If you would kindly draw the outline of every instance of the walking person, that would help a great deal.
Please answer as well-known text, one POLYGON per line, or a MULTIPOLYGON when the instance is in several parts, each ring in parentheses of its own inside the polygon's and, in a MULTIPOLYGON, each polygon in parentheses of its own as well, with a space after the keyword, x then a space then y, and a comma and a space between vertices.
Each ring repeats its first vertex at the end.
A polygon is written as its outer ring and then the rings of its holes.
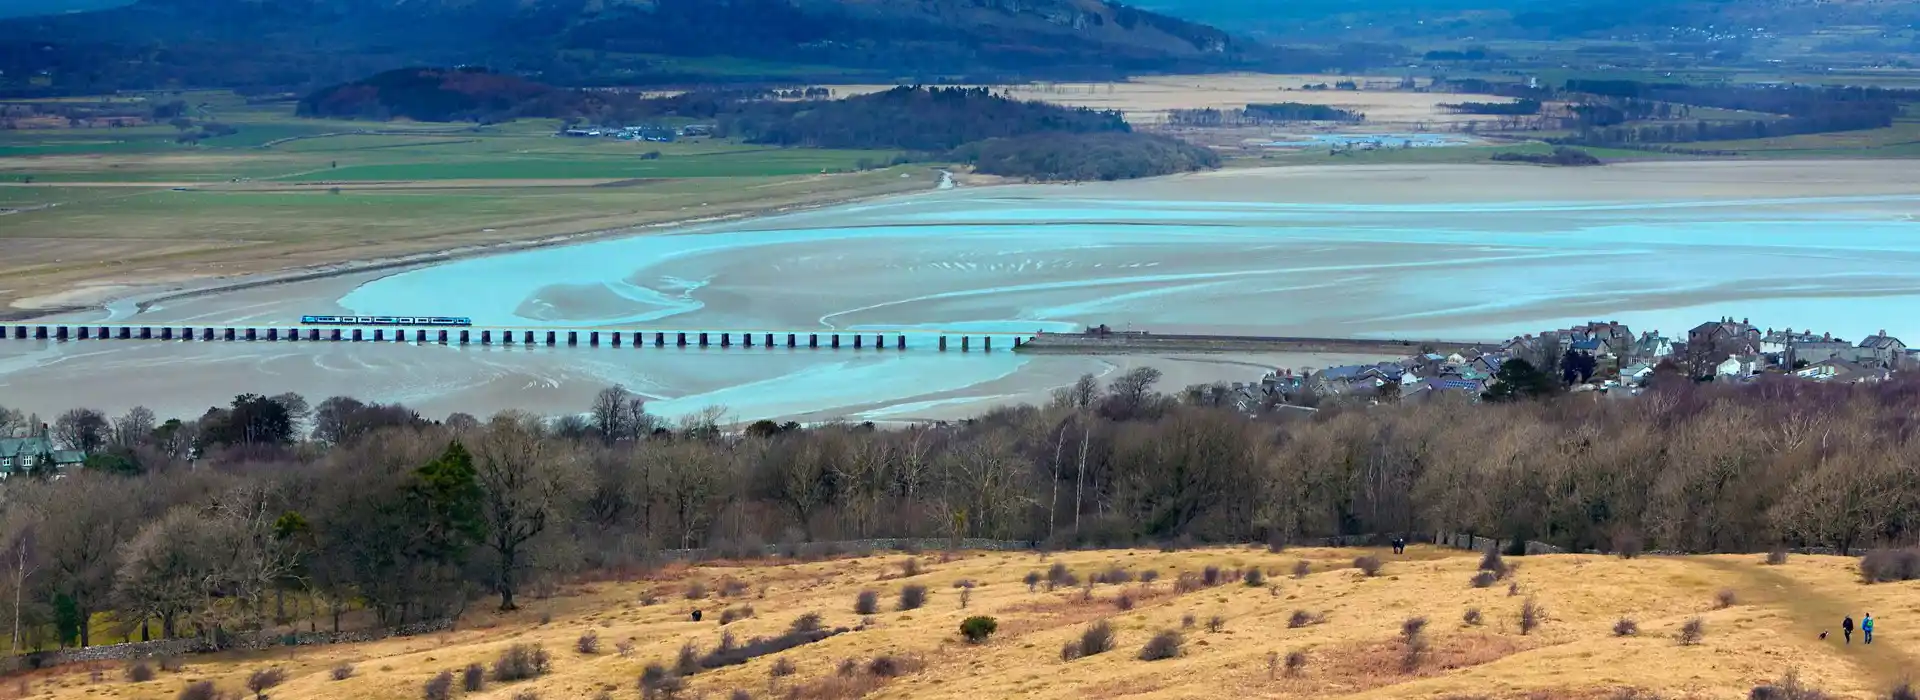
POLYGON ((1863 634, 1863 640, 1865 644, 1871 644, 1873 640, 1874 620, 1869 612, 1863 618, 1860 626, 1863 634))
POLYGON ((1851 636, 1855 627, 1854 619, 1849 615, 1844 620, 1842 626, 1845 643, 1850 645, 1851 641, 1851 636))

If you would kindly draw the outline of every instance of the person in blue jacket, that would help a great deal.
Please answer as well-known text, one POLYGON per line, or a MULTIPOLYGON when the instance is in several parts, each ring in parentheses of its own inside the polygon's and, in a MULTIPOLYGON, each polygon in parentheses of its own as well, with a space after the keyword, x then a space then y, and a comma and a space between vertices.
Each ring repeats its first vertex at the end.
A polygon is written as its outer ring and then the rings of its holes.
POLYGON ((1871 644, 1873 640, 1874 621, 1870 613, 1864 616, 1860 626, 1864 639, 1864 643, 1871 644))

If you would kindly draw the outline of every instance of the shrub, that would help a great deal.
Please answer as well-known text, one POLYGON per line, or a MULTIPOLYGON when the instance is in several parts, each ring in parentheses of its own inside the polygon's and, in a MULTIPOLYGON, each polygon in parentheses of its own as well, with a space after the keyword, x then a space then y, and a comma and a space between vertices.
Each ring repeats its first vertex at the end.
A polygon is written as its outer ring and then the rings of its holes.
POLYGON ((1860 568, 1864 580, 1869 583, 1916 580, 1920 578, 1920 550, 1910 549, 1888 550, 1873 550, 1860 559, 1860 568))
POLYGON ((856 614, 865 615, 870 615, 878 613, 878 592, 871 590, 862 590, 857 594, 856 603, 854 610, 856 614))
POLYGON ((345 680, 353 676, 355 668, 352 664, 344 662, 333 667, 330 673, 332 680, 339 681, 345 680))
POLYGON ((1613 627, 1613 632, 1615 636, 1622 637, 1634 636, 1638 634, 1639 629, 1636 621, 1630 618, 1622 617, 1617 621, 1613 627))
POLYGON ((901 562, 902 577, 913 577, 922 574, 923 570, 917 558, 909 557, 901 562))
POLYGON ((600 653, 600 639, 595 631, 589 630, 581 635, 576 641, 576 651, 581 654, 586 655, 594 655, 600 653))
POLYGON ((153 680, 156 676, 154 669, 143 661, 137 661, 126 668, 125 675, 128 681, 136 683, 149 681, 153 680))
POLYGON ((616 643, 616 651, 621 658, 626 658, 630 657, 635 649, 635 643, 630 639, 626 640, 622 640, 616 643))
POLYGON ((1475 588, 1488 588, 1495 584, 1498 580, 1498 576, 1492 572, 1488 571, 1479 571, 1471 578, 1471 585, 1475 588))
POLYGON ((1716 595, 1716 605, 1718 609, 1724 609, 1729 608, 1737 604, 1738 600, 1737 593, 1731 589, 1721 589, 1716 595))
POLYGON ((478 663, 473 663, 465 667, 462 678, 462 688, 468 692, 477 692, 484 689, 486 680, 484 667, 478 663))
MULTIPOLYGON (((424 683, 423 692, 424 700, 448 700, 452 697, 453 685, 453 674, 447 671, 443 671, 424 683)), ((181 700, 188 700, 183 691, 181 700)))
POLYGON ((750 585, 745 582, 733 577, 729 576, 722 579, 720 590, 721 597, 736 597, 748 593, 751 589, 750 585))
POLYGON ((704 582, 697 580, 693 580, 688 583, 684 594, 686 599, 691 600, 697 600, 706 597, 707 593, 707 589, 704 582))
POLYGON ((1132 582, 1135 577, 1131 570, 1116 564, 1110 566, 1104 571, 1095 574, 1093 580, 1097 583, 1109 585, 1119 585, 1132 582))
POLYGON ((770 677, 775 678, 779 678, 794 675, 797 671, 795 664, 789 659, 785 658, 781 658, 774 661, 769 670, 770 677))
POLYGON ((967 641, 977 644, 986 642, 997 629, 997 622, 994 617, 982 616, 975 616, 965 619, 960 625, 960 632, 967 641))
POLYGON ((1289 676, 1298 676, 1304 669, 1308 660, 1307 654, 1302 650, 1290 651, 1286 656, 1285 661, 1285 673, 1289 676))
POLYGON ((1920 700, 1920 691, 1916 691, 1912 686, 1910 682, 1903 680, 1888 691, 1888 700, 1920 700))
POLYGON ((1417 616, 1406 619, 1402 625, 1401 632, 1403 639, 1409 642, 1422 634, 1427 624, 1427 619, 1424 617, 1417 616))
POLYGON ((1520 613, 1520 630, 1523 635, 1529 634, 1543 622, 1544 612, 1534 600, 1530 598, 1523 603, 1520 613))
POLYGON ((1697 617, 1689 620, 1682 626, 1677 636, 1679 642, 1683 645, 1694 645, 1699 643, 1704 637, 1706 629, 1704 620, 1697 617))
POLYGON ((1750 700, 1826 700, 1829 696, 1822 691, 1804 685, 1799 679, 1796 671, 1789 671, 1779 682, 1754 687, 1749 694, 1750 700))
POLYGON ((868 673, 873 676, 883 678, 890 678, 899 676, 906 672, 906 664, 902 661, 891 656, 883 655, 872 658, 867 667, 868 673))
POLYGON ((1071 587, 1079 585, 1079 580, 1068 568, 1063 562, 1055 562, 1049 569, 1046 576, 1047 587, 1050 592, 1059 587, 1071 587))
POLYGON ((851 677, 857 674, 859 669, 859 665, 854 659, 844 659, 839 665, 837 671, 837 675, 841 677, 851 677))
POLYGON ((1276 554, 1284 551, 1287 545, 1287 541, 1285 537, 1277 533, 1269 534, 1267 542, 1267 552, 1276 554))
POLYGON ((1183 629, 1190 629, 1195 625, 1197 618, 1193 613, 1185 613, 1182 617, 1181 624, 1183 629))
POLYGON ((1244 574, 1243 581, 1246 586, 1256 588, 1264 586, 1266 581, 1266 577, 1263 570, 1257 566, 1248 569, 1244 574))
POLYGON ((1483 620, 1483 616, 1481 612, 1478 608, 1469 608, 1463 615, 1463 622, 1469 626, 1478 626, 1482 624, 1483 620))
POLYGON ((1115 645, 1115 635, 1110 623, 1105 620, 1096 620, 1083 630, 1078 643, 1078 656, 1092 656, 1110 651, 1115 645))
POLYGON ((1509 569, 1503 557, 1497 548, 1489 548, 1479 564, 1478 570, 1492 573, 1498 578, 1503 578, 1509 573, 1509 569))
POLYGON ((1311 564, 1305 560, 1300 560, 1295 563, 1292 570, 1293 577, 1297 579, 1307 577, 1311 572, 1311 564))
POLYGON ((1512 597, 1520 595, 1520 587, 1516 580, 1516 582, 1510 582, 1508 589, 1508 596, 1512 597))
POLYGON ((1401 661, 1401 669, 1403 673, 1412 673, 1416 672, 1427 655, 1429 648, 1428 642, 1423 635, 1416 633, 1405 638, 1401 661))
POLYGON ((1022 579, 1028 588, 1030 593, 1036 591, 1038 584, 1044 579, 1038 571, 1031 571, 1022 579))
POLYGON ((728 696, 729 700, 752 700, 752 696, 748 691, 741 689, 735 689, 730 692, 728 696))
POLYGON ((534 678, 545 675, 551 670, 550 657, 544 648, 533 644, 515 644, 502 652, 495 662, 493 669, 494 680, 501 682, 510 682, 534 678))
POLYGON ((901 589, 897 605, 897 610, 902 611, 914 610, 924 606, 927 596, 927 590, 925 586, 917 585, 908 585, 901 589))
POLYGON ((1209 632, 1218 633, 1224 629, 1225 619, 1222 615, 1212 615, 1207 622, 1207 628, 1209 632))
POLYGON ((514 700, 539 700, 539 696, 534 690, 522 690, 517 692, 512 696, 514 700))
POLYGON ((650 700, 657 697, 670 697, 677 694, 684 686, 684 681, 659 664, 650 664, 643 670, 639 683, 643 698, 650 700))
POLYGON ((1139 658, 1144 661, 1153 661, 1176 658, 1181 654, 1184 640, 1179 632, 1172 630, 1163 630, 1152 638, 1140 651, 1139 658))
POLYGON ((1788 551, 1783 548, 1776 548, 1768 553, 1765 559, 1765 564, 1770 565, 1783 565, 1787 563, 1789 555, 1788 551))
POLYGON ((1354 568, 1359 569, 1366 576, 1370 577, 1377 576, 1383 566, 1381 560, 1377 557, 1370 555, 1366 555, 1355 559, 1353 563, 1354 568))
POLYGON ((1064 644, 1061 650, 1060 657, 1063 662, 1070 662, 1076 660, 1082 656, 1081 646, 1078 642, 1070 641, 1064 644))
MULTIPOLYGON (((222 696, 212 681, 198 681, 190 683, 182 689, 177 696, 177 700, 221 700, 222 696)), ((440 700, 447 697, 443 694, 437 697, 433 695, 429 686, 427 698, 431 700, 440 700)))
POLYGON ((685 642, 677 654, 674 672, 681 677, 697 674, 701 669, 701 665, 698 651, 692 642, 685 642))
POLYGON ((1121 591, 1113 600, 1115 606, 1118 610, 1125 611, 1131 611, 1135 606, 1136 602, 1132 594, 1126 591, 1121 591))
POLYGON ((156 658, 156 662, 159 669, 164 672, 175 673, 180 672, 184 667, 183 663, 178 656, 170 655, 161 655, 156 658))
POLYGON ((753 617, 756 614, 754 608, 750 605, 743 605, 735 608, 729 608, 723 611, 720 618, 720 624, 724 626, 736 621, 753 617))
POLYGON ((1160 573, 1156 570, 1149 569, 1140 573, 1138 579, 1144 585, 1150 585, 1159 579, 1160 573))
POLYGON ((1221 584, 1221 569, 1217 566, 1208 565, 1204 568, 1202 574, 1202 583, 1209 588, 1221 584))
POLYGON ((1320 620, 1317 616, 1305 610, 1295 610, 1290 616, 1288 624, 1288 628, 1299 628, 1318 623, 1320 620))
POLYGON ((822 618, 818 613, 808 612, 796 618, 789 626, 788 634, 802 634, 819 631, 823 628, 822 618))

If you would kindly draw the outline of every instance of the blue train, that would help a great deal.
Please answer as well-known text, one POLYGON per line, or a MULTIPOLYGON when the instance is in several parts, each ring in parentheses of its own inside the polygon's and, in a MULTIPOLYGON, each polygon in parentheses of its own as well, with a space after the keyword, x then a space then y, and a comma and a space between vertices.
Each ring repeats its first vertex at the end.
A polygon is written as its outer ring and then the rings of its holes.
POLYGON ((361 325, 384 326, 473 326, 472 319, 465 317, 411 317, 365 316, 302 315, 301 322, 307 325, 361 325))

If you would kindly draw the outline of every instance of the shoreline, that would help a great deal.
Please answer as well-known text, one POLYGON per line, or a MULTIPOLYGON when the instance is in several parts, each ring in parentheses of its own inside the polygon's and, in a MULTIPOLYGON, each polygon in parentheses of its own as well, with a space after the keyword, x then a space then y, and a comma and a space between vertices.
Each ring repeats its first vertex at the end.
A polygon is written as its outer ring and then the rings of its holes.
MULTIPOLYGON (((938 184, 927 190, 833 197, 813 202, 752 209, 733 213, 571 233, 526 240, 451 247, 398 256, 312 265, 227 277, 211 277, 201 286, 172 284, 140 286, 106 285, 115 289, 86 303, 62 304, 40 308, 0 307, 0 322, 23 322, 70 314, 110 310, 113 305, 132 301, 137 314, 156 304, 211 295, 373 272, 393 271, 474 258, 656 233, 663 230, 768 217, 899 197, 914 197, 944 190, 938 184)), ((81 285, 41 296, 50 297, 83 293, 86 287, 81 285)), ((978 184, 967 187, 991 187, 995 185, 978 184)), ((948 177, 938 182, 953 182, 948 177)))

